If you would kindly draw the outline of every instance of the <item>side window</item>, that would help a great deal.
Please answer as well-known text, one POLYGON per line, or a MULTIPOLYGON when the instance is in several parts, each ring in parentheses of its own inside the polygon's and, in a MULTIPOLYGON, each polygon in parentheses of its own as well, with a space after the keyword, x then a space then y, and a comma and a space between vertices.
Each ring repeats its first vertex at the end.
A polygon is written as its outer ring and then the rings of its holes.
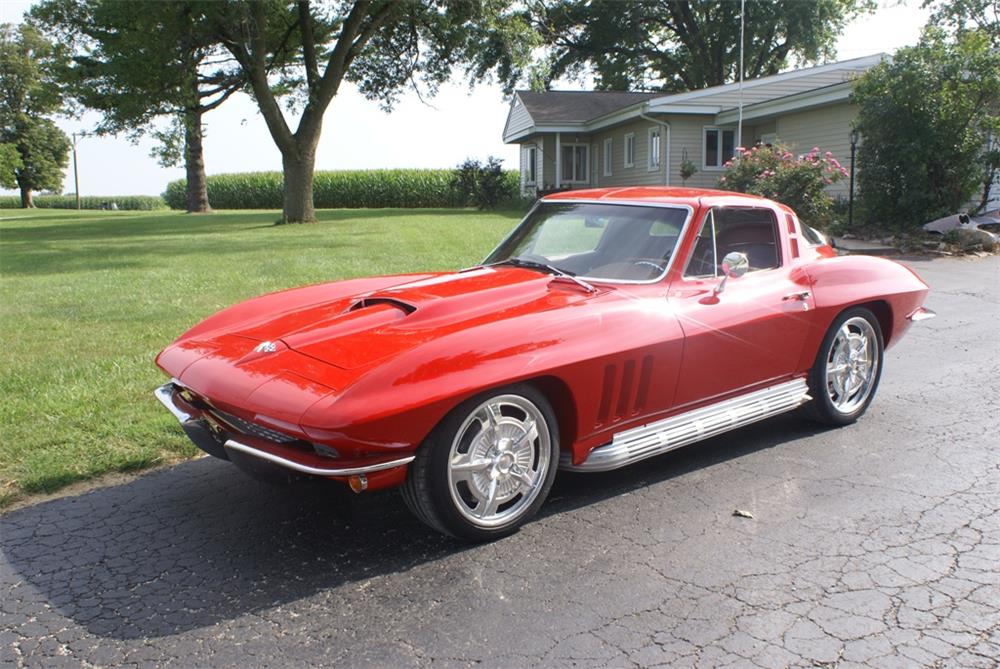
POLYGON ((692 277, 717 277, 721 275, 721 262, 729 252, 740 252, 747 256, 751 272, 776 268, 781 265, 780 249, 777 222, 773 212, 769 209, 722 207, 711 210, 704 220, 684 275, 692 277))

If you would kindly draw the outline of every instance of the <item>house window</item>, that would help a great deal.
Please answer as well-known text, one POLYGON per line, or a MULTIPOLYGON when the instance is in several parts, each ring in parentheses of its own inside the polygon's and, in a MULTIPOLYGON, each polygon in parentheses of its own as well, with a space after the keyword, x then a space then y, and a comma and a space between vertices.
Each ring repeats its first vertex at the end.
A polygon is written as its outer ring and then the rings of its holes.
POLYGON ((533 145, 525 148, 525 176, 526 184, 535 185, 537 180, 537 147, 533 145))
POLYGON ((587 183, 588 179, 588 152, 589 146, 585 144, 563 144, 561 148, 562 156, 562 181, 566 183, 587 183))
POLYGON ((704 128, 704 139, 703 168, 708 169, 721 169, 723 165, 735 156, 735 130, 716 128, 704 128))
POLYGON ((612 166, 613 144, 612 138, 606 138, 603 143, 603 176, 612 176, 612 166))
POLYGON ((659 170, 661 158, 661 132, 659 127, 653 127, 648 130, 648 147, 649 151, 648 156, 647 167, 649 171, 659 170))
POLYGON ((624 138, 624 168, 630 168, 634 167, 635 161, 635 133, 627 133, 624 138))

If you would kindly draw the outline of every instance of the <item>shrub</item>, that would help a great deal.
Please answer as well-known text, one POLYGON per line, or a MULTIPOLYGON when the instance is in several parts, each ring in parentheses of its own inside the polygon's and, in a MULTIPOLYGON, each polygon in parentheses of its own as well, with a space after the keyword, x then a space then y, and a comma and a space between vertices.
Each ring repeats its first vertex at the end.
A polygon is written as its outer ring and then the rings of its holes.
MULTIPOLYGON (((80 208, 90 210, 109 209, 113 203, 118 210, 148 211, 168 209, 167 204, 161 196, 146 196, 82 196, 80 208)), ((76 199, 74 195, 40 195, 33 198, 36 208, 61 209, 76 209, 76 199)), ((0 209, 10 209, 21 208, 20 196, 0 196, 0 209)))
MULTIPOLYGON (((452 187, 452 171, 441 169, 386 169, 382 170, 317 171, 314 177, 314 203, 317 208, 433 208, 465 206, 452 187)), ((283 199, 283 184, 281 172, 257 172, 213 175, 207 178, 208 197, 213 209, 281 209, 283 199)), ((186 209, 186 181, 178 180, 168 184, 163 197, 172 209, 186 209)), ((505 183, 514 185, 510 192, 516 196, 518 179, 516 172, 504 172, 505 183)))
POLYGON ((478 186, 479 174, 482 168, 480 161, 476 159, 468 158, 452 171, 451 185, 456 201, 461 206, 468 206, 475 201, 478 186))
POLYGON ((759 195, 782 203, 793 209, 802 221, 814 227, 824 229, 828 224, 834 203, 833 199, 824 188, 849 175, 829 151, 821 155, 819 147, 815 147, 808 153, 797 157, 781 145, 768 146, 756 146, 748 150, 739 148, 737 157, 725 164, 726 170, 717 183, 722 189, 759 195))
POLYGON ((928 30, 916 46, 899 49, 893 57, 863 74, 853 87, 859 110, 858 127, 863 139, 858 152, 858 188, 873 224, 898 231, 915 230, 928 221, 961 211, 988 179, 999 158, 989 150, 989 139, 1000 135, 1000 51, 992 47, 986 36, 976 31, 966 31, 949 41, 940 31, 928 30))
POLYGON ((501 159, 489 155, 485 164, 476 159, 467 159, 452 172, 452 189, 460 206, 475 206, 482 210, 495 208, 503 204, 513 203, 519 198, 520 178, 516 171, 503 171, 501 159))

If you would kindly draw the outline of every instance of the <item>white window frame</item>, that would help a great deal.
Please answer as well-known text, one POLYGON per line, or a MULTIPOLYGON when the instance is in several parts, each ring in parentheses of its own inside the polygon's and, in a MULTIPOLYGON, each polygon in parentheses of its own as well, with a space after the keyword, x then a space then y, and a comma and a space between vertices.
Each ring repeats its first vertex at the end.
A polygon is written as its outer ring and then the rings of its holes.
POLYGON ((631 132, 624 135, 624 151, 623 164, 624 168, 634 168, 635 164, 635 132, 631 132))
POLYGON ((526 163, 528 167, 528 171, 525 175, 525 185, 537 185, 537 155, 538 147, 534 144, 523 147, 526 153, 526 163))
POLYGON ((716 126, 704 126, 702 138, 702 169, 705 171, 723 171, 725 162, 728 162, 733 156, 727 157, 723 157, 722 153, 723 141, 723 132, 733 132, 734 154, 735 155, 736 130, 732 127, 716 126), (713 131, 718 132, 718 149, 719 165, 711 165, 707 164, 707 137, 708 133, 713 131))
POLYGON ((613 168, 613 138, 606 138, 603 142, 602 149, 603 153, 602 157, 603 165, 603 176, 612 176, 613 168))
POLYGON ((647 129, 647 171, 653 172, 659 171, 662 161, 662 129, 658 126, 653 126, 647 129), (654 140, 654 136, 656 139, 656 151, 653 150, 654 140))
POLYGON ((574 171, 572 165, 568 166, 562 161, 561 166, 562 176, 561 183, 566 184, 589 184, 590 158, 590 145, 587 143, 576 143, 562 142, 560 151, 564 150, 568 147, 574 147, 573 155, 577 154, 574 148, 578 147, 584 149, 586 164, 583 172, 586 177, 582 180, 575 180, 566 176, 568 173, 572 178, 574 171))

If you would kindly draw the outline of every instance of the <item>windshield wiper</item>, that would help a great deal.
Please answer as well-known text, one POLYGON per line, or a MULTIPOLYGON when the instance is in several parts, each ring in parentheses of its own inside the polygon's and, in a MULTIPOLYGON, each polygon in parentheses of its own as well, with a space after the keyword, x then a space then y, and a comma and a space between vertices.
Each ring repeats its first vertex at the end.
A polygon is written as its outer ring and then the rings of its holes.
POLYGON ((538 270, 553 274, 558 278, 563 278, 574 282, 582 287, 589 292, 596 292, 596 288, 587 282, 577 277, 572 273, 549 264, 522 258, 514 257, 487 265, 485 266, 493 266, 507 264, 525 268, 538 270))

